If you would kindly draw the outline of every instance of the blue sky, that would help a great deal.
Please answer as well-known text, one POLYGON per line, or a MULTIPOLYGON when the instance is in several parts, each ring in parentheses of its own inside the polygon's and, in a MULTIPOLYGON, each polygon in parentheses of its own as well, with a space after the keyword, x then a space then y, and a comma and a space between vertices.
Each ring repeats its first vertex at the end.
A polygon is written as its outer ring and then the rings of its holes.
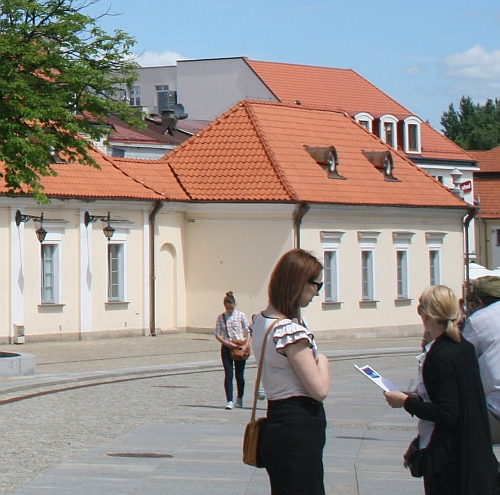
POLYGON ((227 0, 101 0, 91 7, 92 14, 108 11, 122 15, 103 17, 100 25, 107 31, 121 29, 132 35, 137 41, 134 51, 141 55, 139 61, 144 65, 173 65, 176 59, 189 59, 246 56, 250 59, 353 69, 414 113, 440 130, 440 117, 452 101, 457 108, 461 95, 469 95, 479 104, 490 98, 500 97, 500 2, 496 0, 418 0, 384 0, 227 0))

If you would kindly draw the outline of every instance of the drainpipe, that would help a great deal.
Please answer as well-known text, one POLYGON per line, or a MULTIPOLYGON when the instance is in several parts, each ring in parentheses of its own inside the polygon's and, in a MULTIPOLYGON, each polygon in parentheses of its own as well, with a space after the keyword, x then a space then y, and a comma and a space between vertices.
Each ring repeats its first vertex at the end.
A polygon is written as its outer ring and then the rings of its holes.
POLYGON ((155 270, 155 219, 157 214, 163 206, 164 202, 158 199, 149 215, 149 276, 150 282, 149 286, 150 300, 150 336, 156 336, 156 305, 155 301, 156 297, 155 283, 156 279, 155 270))
POLYGON ((470 292, 470 279, 469 266, 470 262, 469 241, 469 226, 471 221, 475 217, 479 210, 479 208, 475 207, 470 207, 467 214, 463 220, 463 225, 465 241, 465 282, 464 299, 466 302, 467 310, 469 310, 467 301, 467 297, 470 292))
POLYGON ((298 249, 300 248, 300 228, 301 222, 303 218, 310 208, 310 204, 303 202, 297 205, 293 213, 294 237, 294 247, 298 249))

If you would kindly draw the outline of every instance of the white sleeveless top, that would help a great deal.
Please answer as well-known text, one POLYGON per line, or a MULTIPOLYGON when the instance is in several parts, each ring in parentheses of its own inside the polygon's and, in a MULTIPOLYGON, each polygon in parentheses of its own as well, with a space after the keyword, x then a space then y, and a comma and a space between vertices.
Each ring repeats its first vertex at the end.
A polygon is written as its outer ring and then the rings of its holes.
MULTIPOLYGON (((309 396, 299 377, 289 362, 284 352, 285 347, 300 340, 307 340, 312 353, 316 356, 316 347, 313 336, 307 327, 289 319, 284 319, 277 323, 269 336, 267 341, 262 373, 262 380, 268 400, 277 400, 297 396, 309 396)), ((263 340, 265 333, 269 327, 276 319, 266 317, 261 314, 256 314, 250 327, 252 334, 252 346, 257 364, 259 363, 263 340)))

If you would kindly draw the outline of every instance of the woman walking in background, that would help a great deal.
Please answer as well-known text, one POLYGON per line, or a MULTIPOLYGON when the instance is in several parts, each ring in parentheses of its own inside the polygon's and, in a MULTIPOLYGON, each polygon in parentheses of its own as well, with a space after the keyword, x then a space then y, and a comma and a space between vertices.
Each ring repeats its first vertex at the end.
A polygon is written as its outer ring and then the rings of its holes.
POLYGON ((225 312, 218 316, 214 334, 217 340, 222 344, 221 349, 221 358, 224 369, 224 386, 227 403, 225 408, 230 409, 243 406, 243 399, 245 384, 244 373, 246 360, 234 360, 232 353, 243 356, 250 350, 251 339, 248 322, 245 314, 235 309, 236 302, 234 297, 233 292, 227 292, 223 301, 225 312), (237 393, 236 403, 234 402, 233 389, 233 378, 236 375, 237 393), (245 342, 245 344, 239 344, 234 342, 236 341, 245 342))
POLYGON ((322 402, 328 393, 330 386, 329 366, 325 355, 318 354, 314 338, 301 315, 301 308, 306 307, 322 288, 322 265, 313 255, 301 249, 294 249, 284 254, 275 267, 268 288, 269 304, 263 312, 255 316, 251 326, 255 357, 259 361, 263 343, 266 348, 262 372, 262 380, 268 400, 267 421, 262 433, 260 452, 270 479, 272 495, 324 495, 323 451, 325 440, 326 418, 322 402), (264 338, 266 331, 272 323, 279 319, 265 342, 264 338))
POLYGON ((419 417, 418 436, 413 443, 419 450, 410 457, 405 457, 405 465, 416 463, 416 457, 420 457, 420 473, 413 473, 424 477, 425 495, 497 495, 497 462, 492 449, 488 417, 478 364, 472 344, 462 338, 457 324, 462 316, 456 296, 448 287, 439 285, 426 288, 419 299, 418 311, 426 331, 430 333, 432 341, 427 346, 419 373, 418 395, 394 391, 384 392, 388 404, 394 408, 403 407, 409 414, 419 417))

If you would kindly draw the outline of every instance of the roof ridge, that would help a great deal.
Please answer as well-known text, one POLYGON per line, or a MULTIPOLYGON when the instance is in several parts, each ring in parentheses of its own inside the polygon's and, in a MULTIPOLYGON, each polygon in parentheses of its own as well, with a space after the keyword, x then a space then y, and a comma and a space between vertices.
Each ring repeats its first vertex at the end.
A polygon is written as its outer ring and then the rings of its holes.
POLYGON ((166 196, 164 192, 161 192, 155 189, 154 187, 150 186, 143 181, 141 181, 129 173, 124 170, 110 157, 106 155, 100 151, 96 149, 97 152, 101 155, 104 160, 110 163, 112 167, 113 167, 119 171, 124 175, 145 188, 159 195, 164 197, 166 196))
POLYGON ((251 104, 245 102, 241 104, 245 109, 250 119, 250 121, 256 132, 263 146, 265 152, 268 157, 279 180, 282 186, 293 201, 300 201, 299 196, 290 183, 277 158, 269 142, 268 141, 255 113, 251 107, 251 104))

